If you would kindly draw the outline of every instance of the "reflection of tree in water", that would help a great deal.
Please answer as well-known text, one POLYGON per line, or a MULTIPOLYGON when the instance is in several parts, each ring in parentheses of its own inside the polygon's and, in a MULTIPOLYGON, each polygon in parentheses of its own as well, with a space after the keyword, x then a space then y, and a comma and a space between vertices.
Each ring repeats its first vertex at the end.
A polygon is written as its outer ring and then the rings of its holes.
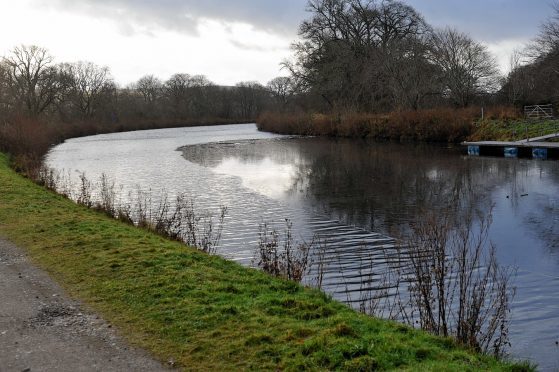
MULTIPOLYGON (((514 210, 520 194, 525 192, 525 178, 536 176, 542 169, 557 166, 548 164, 499 158, 472 158, 461 156, 459 149, 440 146, 385 143, 369 143, 365 141, 316 138, 297 138, 285 140, 279 139, 189 146, 183 149, 184 158, 202 165, 212 167, 229 158, 235 158, 244 163, 253 163, 269 159, 278 164, 292 164, 298 169, 288 194, 294 197, 303 196, 303 202, 311 208, 349 225, 355 225, 373 231, 395 236, 399 235, 428 211, 443 211, 456 220, 473 207, 486 212, 491 205, 491 192, 497 187, 505 187, 514 210)), ((551 171, 552 175, 559 181, 559 172, 551 171)))
POLYGON ((486 210, 490 205, 489 192, 494 186, 515 172, 515 162, 504 163, 499 159, 471 159, 459 156, 458 150, 434 146, 387 144, 370 144, 351 141, 324 141, 308 143, 302 153, 311 151, 310 147, 316 147, 314 153, 320 154, 311 161, 303 163, 298 182, 307 182, 306 195, 320 205, 334 217, 346 223, 361 226, 371 230, 396 235, 423 215, 426 210, 454 211, 453 218, 459 219, 461 209, 475 205, 486 210))

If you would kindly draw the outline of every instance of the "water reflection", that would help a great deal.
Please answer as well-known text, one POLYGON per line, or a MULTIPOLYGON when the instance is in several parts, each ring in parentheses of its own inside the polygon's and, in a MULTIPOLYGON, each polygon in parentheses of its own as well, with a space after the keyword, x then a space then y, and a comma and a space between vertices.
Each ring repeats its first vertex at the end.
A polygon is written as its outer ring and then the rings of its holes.
POLYGON ((266 196, 273 198, 281 198, 292 182, 296 172, 296 167, 292 164, 279 164, 267 157, 261 160, 255 161, 242 161, 237 158, 232 157, 224 160, 213 169, 216 173, 241 177, 243 186, 266 196))
MULTIPOLYGON (((505 180, 517 176, 519 164, 511 161, 498 163, 500 159, 472 159, 460 155, 459 149, 442 147, 386 144, 370 144, 365 142, 298 138, 300 139, 241 142, 221 146, 216 144, 184 147, 183 152, 186 159, 210 168, 217 172, 236 176, 243 180, 243 184, 256 191, 264 190, 272 184, 275 197, 288 201, 302 203, 308 208, 323 212, 345 224, 359 226, 375 232, 391 235, 421 217, 425 210, 436 208, 448 208, 451 201, 455 204, 457 214, 461 205, 470 205, 471 199, 466 203, 462 199, 469 196, 475 187, 477 206, 488 209, 491 189, 505 180), (262 172, 260 177, 256 172, 262 172)), ((512 200, 516 201, 523 188, 518 182, 512 182, 518 190, 511 190, 512 200)))

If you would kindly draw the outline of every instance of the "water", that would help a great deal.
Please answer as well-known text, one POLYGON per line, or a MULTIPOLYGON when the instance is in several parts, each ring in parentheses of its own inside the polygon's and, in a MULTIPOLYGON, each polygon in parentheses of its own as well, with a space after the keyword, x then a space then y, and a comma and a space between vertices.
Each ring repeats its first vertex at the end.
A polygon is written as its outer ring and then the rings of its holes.
POLYGON ((559 370, 559 277, 559 162, 496 158, 473 158, 464 156, 458 148, 444 146, 381 144, 362 141, 315 138, 287 138, 257 131, 254 125, 221 126, 147 131, 95 136, 70 140, 52 150, 46 162, 54 168, 67 171, 76 179, 78 170, 95 180, 104 172, 126 191, 139 187, 152 190, 154 195, 164 192, 174 195, 184 192, 192 196, 200 209, 214 209, 221 204, 229 207, 220 254, 245 264, 250 264, 258 239, 258 226, 263 220, 281 227, 284 218, 292 219, 297 240, 311 240, 315 232, 329 239, 329 249, 326 255, 325 289, 341 300, 356 301, 364 276, 375 284, 378 266, 371 275, 371 260, 381 265, 383 252, 395 246, 392 236, 405 232, 428 211, 451 210, 458 217, 467 204, 486 214, 492 209, 493 219, 489 237, 497 246, 500 263, 518 267, 517 292, 512 308, 511 340, 512 356, 537 362, 541 370, 559 370), (460 200, 470 190, 475 196, 474 200, 460 200))

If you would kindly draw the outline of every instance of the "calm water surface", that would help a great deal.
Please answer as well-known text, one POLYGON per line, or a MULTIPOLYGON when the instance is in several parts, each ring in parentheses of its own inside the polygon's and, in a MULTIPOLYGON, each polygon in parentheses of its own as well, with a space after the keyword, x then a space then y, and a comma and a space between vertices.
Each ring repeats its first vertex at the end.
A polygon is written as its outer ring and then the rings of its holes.
POLYGON ((211 210, 222 204, 229 208, 219 254, 249 265, 258 241, 258 226, 263 220, 279 226, 285 217, 292 220, 298 240, 310 240, 316 232, 329 241, 324 288, 342 300, 356 301, 364 276, 370 278, 371 259, 375 264, 375 270, 382 266, 383 251, 394 246, 394 240, 390 237, 406 231, 428 211, 454 210, 457 215, 461 212, 457 199, 472 189, 476 199, 469 204, 487 215, 492 207, 493 216, 490 237, 497 247, 500 263, 518 267, 511 331, 512 356, 537 362, 541 370, 559 370, 559 257, 559 162, 496 158, 470 158, 462 155, 460 149, 437 146, 386 144, 316 138, 288 138, 257 131, 254 124, 145 131, 95 136, 70 140, 52 150, 47 160, 50 166, 68 173, 75 180, 81 171, 91 180, 105 173, 119 185, 122 195, 138 188, 151 191, 153 195, 186 193, 192 196, 198 208, 211 210))

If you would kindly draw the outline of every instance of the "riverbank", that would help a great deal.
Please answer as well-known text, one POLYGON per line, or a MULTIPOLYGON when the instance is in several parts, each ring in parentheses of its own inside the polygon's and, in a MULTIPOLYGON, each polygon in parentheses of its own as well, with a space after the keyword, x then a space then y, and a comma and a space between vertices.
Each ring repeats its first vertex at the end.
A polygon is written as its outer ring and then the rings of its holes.
POLYGON ((245 268, 215 256, 209 256, 140 229, 116 221, 104 215, 77 205, 22 178, 9 168, 7 158, 0 155, 0 234, 26 249, 34 261, 44 268, 74 296, 82 300, 120 330, 132 344, 147 349, 163 361, 172 360, 185 369, 220 370, 243 369, 315 369, 345 369, 480 370, 520 370, 524 366, 502 363, 456 346, 451 340, 434 337, 394 323, 371 318, 357 313, 317 291, 304 288, 294 283, 273 278, 259 271, 245 268))
POLYGON ((542 136, 554 133, 559 133, 559 120, 530 121, 521 119, 507 120, 493 120, 489 119, 476 123, 473 131, 467 140, 474 141, 515 141, 542 136))
POLYGON ((476 141, 489 140, 499 140, 503 141, 516 140, 559 132, 559 121, 553 120, 534 122, 528 122, 522 118, 519 112, 511 107, 496 107, 484 110, 484 118, 481 117, 481 108, 454 109, 450 108, 402 112, 395 112, 384 114, 361 114, 355 113, 332 115, 305 113, 294 114, 268 113, 261 115, 257 120, 258 130, 290 135, 304 135, 355 138, 365 138, 384 141, 419 142, 438 142, 459 143, 466 140, 476 141))

